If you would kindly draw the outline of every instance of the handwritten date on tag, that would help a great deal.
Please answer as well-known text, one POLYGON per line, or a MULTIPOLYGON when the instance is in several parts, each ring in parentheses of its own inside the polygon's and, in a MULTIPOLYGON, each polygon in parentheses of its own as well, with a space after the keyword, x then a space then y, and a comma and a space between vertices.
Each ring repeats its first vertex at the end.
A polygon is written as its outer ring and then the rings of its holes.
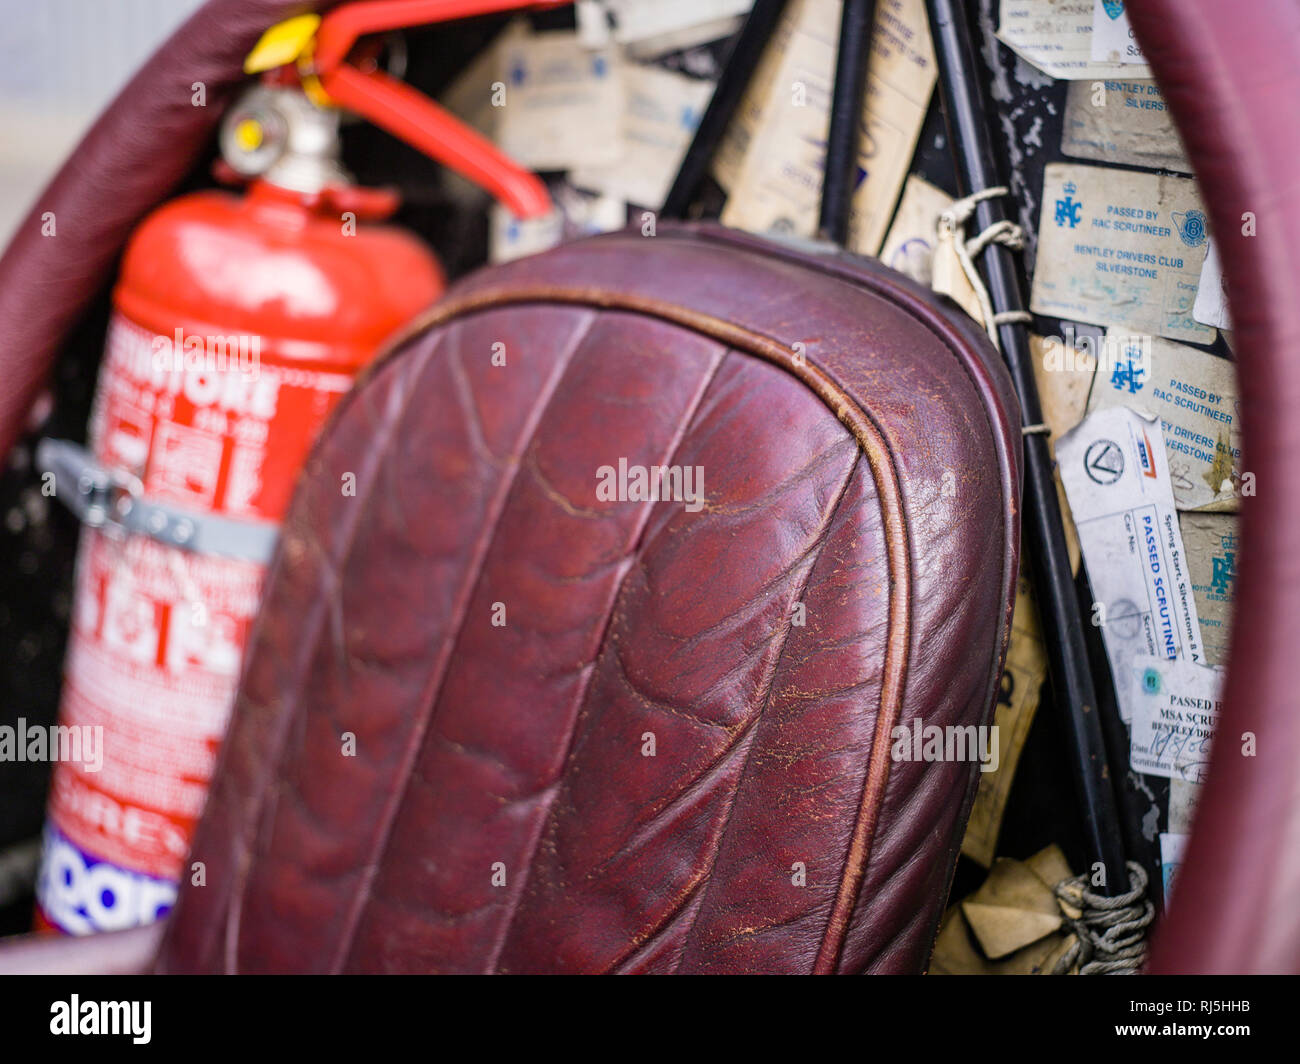
POLYGON ((1123 2, 1114 0, 1001 0, 997 37, 1025 60, 1052 77, 1066 80, 1118 77, 1149 77, 1149 67, 1131 37, 1123 2))
POLYGON ((1130 764, 1135 771, 1195 783, 1201 782, 1208 768, 1211 745, 1217 728, 1221 706, 1222 671, 1183 659, 1168 660, 1151 655, 1133 659, 1142 680, 1134 694, 1130 752, 1130 764))

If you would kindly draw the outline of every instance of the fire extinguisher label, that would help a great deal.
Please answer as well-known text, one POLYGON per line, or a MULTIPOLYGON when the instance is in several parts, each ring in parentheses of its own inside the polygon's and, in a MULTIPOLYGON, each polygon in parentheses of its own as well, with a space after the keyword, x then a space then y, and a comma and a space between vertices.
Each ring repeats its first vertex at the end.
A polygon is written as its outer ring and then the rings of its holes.
MULTIPOLYGON (((46 849, 38 900, 46 920, 69 933, 131 927, 157 918, 172 901, 228 722, 246 641, 257 610, 266 567, 259 562, 186 552, 141 535, 115 536, 87 527, 81 540, 60 723, 102 727, 102 766, 58 763, 52 781, 46 849)), ((325 416, 351 384, 350 376, 277 363, 272 359, 221 365, 205 363, 207 340, 186 363, 176 363, 176 350, 187 346, 179 329, 167 348, 154 334, 119 314, 112 323, 91 425, 91 446, 102 465, 131 473, 142 482, 145 498, 236 518, 279 520, 286 507, 300 466, 325 416)))
POLYGON ((92 416, 91 435, 100 461, 139 477, 150 499, 234 517, 279 519, 286 509, 295 479, 321 420, 353 382, 349 375, 282 364, 262 350, 261 337, 245 335, 156 334, 119 314, 111 322, 101 382, 92 416))
POLYGON ((104 756, 98 772, 78 763, 59 764, 52 786, 49 815, 66 837, 83 850, 130 870, 165 879, 178 878, 227 723, 247 633, 257 609, 264 567, 257 563, 190 554, 137 535, 118 541, 90 528, 84 534, 78 566, 76 601, 66 667, 61 719, 64 724, 102 726, 104 756))
POLYGON ((38 900, 42 914, 48 922, 71 934, 82 935, 103 931, 123 930, 158 920, 170 910, 176 898, 177 885, 173 882, 132 872, 84 852, 52 826, 46 826, 38 891, 38 900))

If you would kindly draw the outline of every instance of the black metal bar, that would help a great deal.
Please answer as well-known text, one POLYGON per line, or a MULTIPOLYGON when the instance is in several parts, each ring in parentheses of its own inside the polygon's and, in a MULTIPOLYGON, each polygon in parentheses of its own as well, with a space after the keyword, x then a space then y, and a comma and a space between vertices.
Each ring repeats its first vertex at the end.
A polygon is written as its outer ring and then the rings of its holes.
POLYGON ((756 0, 722 70, 711 98, 660 212, 661 217, 668 219, 683 219, 706 174, 715 151, 750 81, 754 71, 786 5, 787 0, 756 0))
MULTIPOLYGON (((1083 810, 1092 860, 1103 862, 1106 872, 1105 893, 1123 892, 1128 886, 1123 846, 1101 724, 1053 476, 1052 462, 1045 436, 1034 433, 1024 437, 1024 494, 1023 519, 1056 701, 1064 707, 1077 793, 1083 810)), ((1000 184, 991 135, 991 121, 962 0, 926 0, 938 62, 940 87, 955 158, 959 185, 964 195, 1000 184)), ((997 333, 1020 401, 1024 426, 1043 422, 1025 324, 1001 324, 997 333)), ((996 313, 1026 309, 1016 261, 1009 249, 995 243, 981 255, 979 264, 996 313)), ((978 205, 974 218, 979 231, 1007 217, 1001 198, 991 198, 978 205)))
POLYGON ((856 180, 864 94, 876 4, 876 0, 843 0, 835 76, 833 87, 818 230, 820 236, 840 246, 847 246, 852 201, 856 180))

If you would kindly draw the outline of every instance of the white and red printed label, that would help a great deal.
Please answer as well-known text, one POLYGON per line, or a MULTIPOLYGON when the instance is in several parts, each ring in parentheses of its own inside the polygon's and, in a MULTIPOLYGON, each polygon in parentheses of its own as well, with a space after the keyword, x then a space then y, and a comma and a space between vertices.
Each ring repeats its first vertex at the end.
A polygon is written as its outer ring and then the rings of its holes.
POLYGON ((86 853, 158 878, 177 878, 199 815, 229 716, 246 638, 258 606, 264 566, 258 563, 189 554, 139 535, 116 541, 98 530, 85 530, 78 565, 75 608, 65 669, 61 724, 103 727, 103 764, 97 773, 73 762, 56 766, 49 813, 63 834, 86 853))
MULTIPOLYGON (((156 919, 171 903, 228 723, 246 642, 260 602, 265 564, 182 551, 139 534, 116 537, 88 527, 82 535, 60 717, 61 724, 102 727, 102 766, 96 773, 73 761, 55 766, 38 903, 46 921, 75 934, 133 926, 156 919)), ((92 449, 102 463, 140 478, 146 498, 230 517, 278 520, 286 506, 302 461, 325 417, 352 380, 344 375, 261 363, 217 368, 167 366, 151 333, 119 315, 112 324, 91 426, 92 449)))
POLYGON ((91 437, 97 458, 106 465, 138 476, 149 499, 227 516, 279 520, 287 506, 298 472, 326 414, 353 383, 350 375, 281 364, 264 355, 260 337, 244 335, 155 334, 119 314, 110 324, 105 358, 91 422, 91 437))

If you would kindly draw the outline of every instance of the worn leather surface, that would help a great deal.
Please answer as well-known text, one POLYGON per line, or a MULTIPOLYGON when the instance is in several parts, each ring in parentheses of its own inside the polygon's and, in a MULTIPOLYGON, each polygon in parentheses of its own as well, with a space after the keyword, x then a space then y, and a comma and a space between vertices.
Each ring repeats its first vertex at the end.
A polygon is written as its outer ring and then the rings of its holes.
POLYGON ((108 283, 112 269, 134 227, 185 178, 206 146, 228 101, 246 82, 241 61, 268 26, 290 15, 335 6, 332 0, 210 0, 155 53, 104 112, 21 223, 0 260, 0 460, 17 438, 63 341, 96 294, 108 283), (206 106, 193 105, 196 82, 206 87, 206 106), (55 235, 44 235, 43 222, 48 212, 54 216, 55 235))
POLYGON ((1300 363, 1295 354, 1300 338, 1300 186, 1295 175, 1300 143, 1300 5, 1291 0, 1258 0, 1238 5, 1212 0, 1148 0, 1129 6, 1130 16, 1171 109, 1196 170, 1227 280, 1244 436, 1243 469, 1255 474, 1255 494, 1242 499, 1235 621, 1218 738, 1170 908, 1158 932, 1150 967, 1153 972, 1300 972, 1300 686, 1296 677, 1296 634, 1300 629, 1300 465, 1300 363), (1254 756, 1242 756, 1246 733, 1255 736, 1254 756), (1243 233, 1246 211, 1254 215, 1254 235, 1243 233))
POLYGON ((842 972, 921 971, 933 941, 977 775, 977 764, 891 762, 892 726, 987 723, 1001 666, 1017 563, 1018 417, 1005 372, 980 331, 877 263, 808 259, 714 229, 661 231, 653 240, 629 232, 581 243, 471 277, 347 398, 318 445, 293 506, 250 653, 232 727, 191 859, 205 863, 207 886, 183 890, 158 959, 159 971, 842 972), (701 466, 706 505, 599 501, 597 468, 628 464, 701 466), (340 493, 346 473, 356 474, 356 497, 340 493))

